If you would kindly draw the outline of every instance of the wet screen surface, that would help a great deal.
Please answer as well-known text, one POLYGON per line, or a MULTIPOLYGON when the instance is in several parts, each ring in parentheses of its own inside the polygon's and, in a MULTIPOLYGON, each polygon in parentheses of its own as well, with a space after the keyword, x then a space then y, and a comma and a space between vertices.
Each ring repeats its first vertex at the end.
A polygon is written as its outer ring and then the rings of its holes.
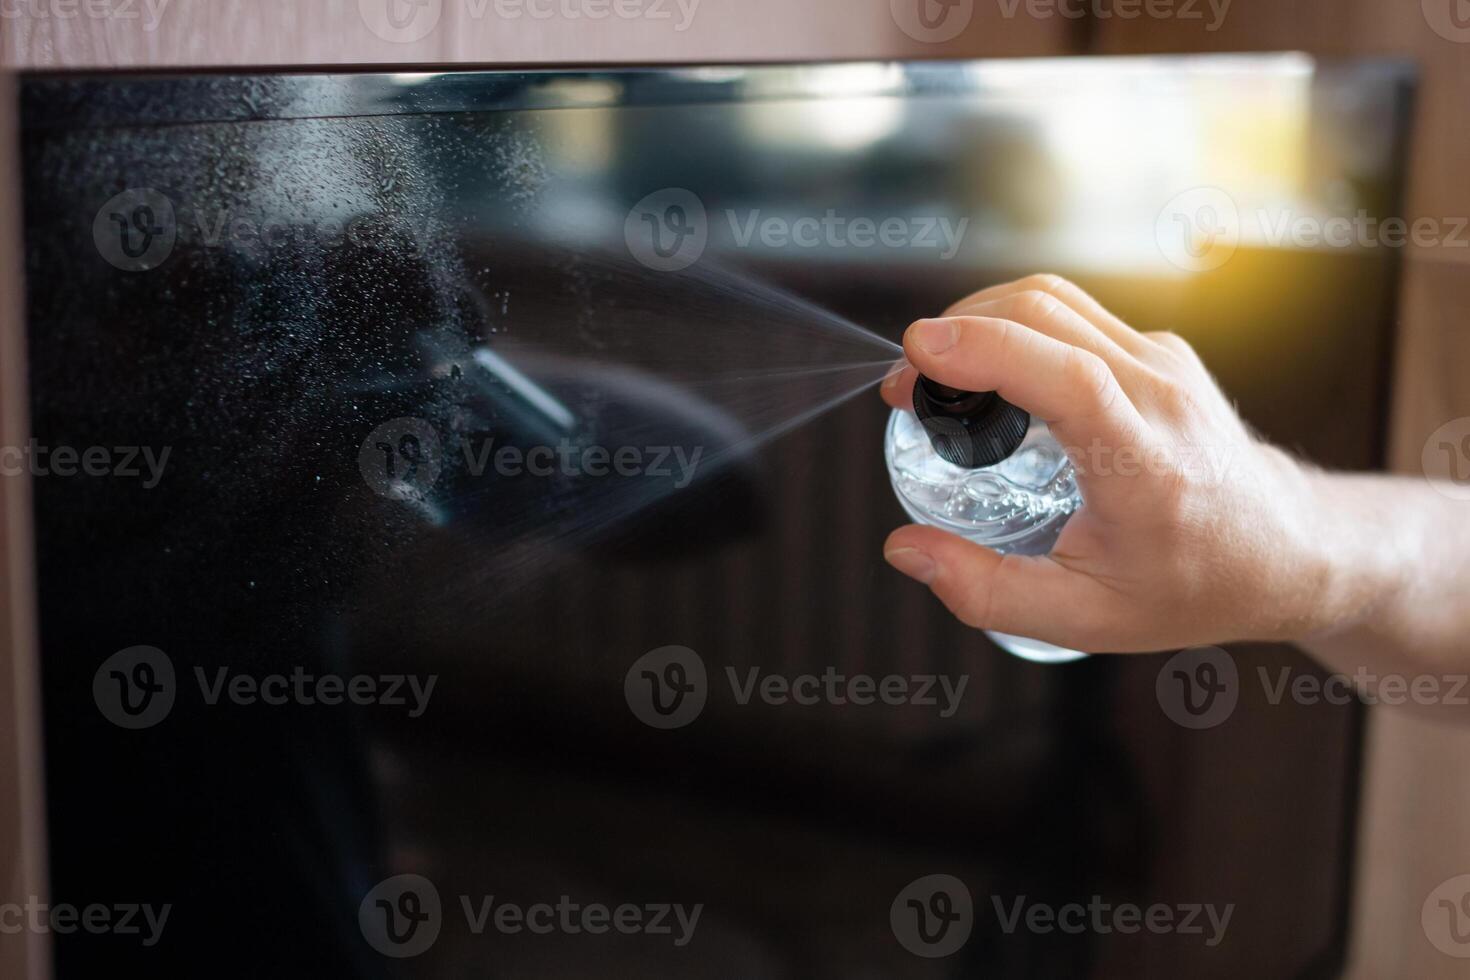
MULTIPOLYGON (((1224 269, 1180 272, 1153 240, 1158 208, 1201 176, 1190 152, 1150 151, 1174 167, 1154 202, 1117 174, 1137 148, 1140 106, 1189 114, 1233 90, 1177 64, 1114 110, 1119 133, 1080 164, 1057 119, 1081 81, 1032 75, 1021 93, 965 66, 649 73, 111 80, 32 79, 26 84, 25 197, 32 423, 37 447, 106 450, 69 477, 59 456, 35 484, 53 900, 170 908, 156 933, 56 936, 57 975, 87 976, 103 964, 228 976, 684 975, 1231 975, 1264 959, 1295 976, 1335 961, 1355 784, 1356 720, 1351 709, 1274 705, 1248 687, 1229 721, 1203 732, 1180 729, 1155 695, 1162 658, 1104 659, 1054 670, 1009 659, 880 562, 883 537, 903 520, 882 464, 883 407, 876 395, 903 326, 975 289, 1040 267, 1072 275, 1142 329, 1174 329, 1194 341, 1255 425, 1331 466, 1377 463, 1391 258, 1243 249, 1224 269), (1096 897, 1113 904, 1234 907, 1222 936, 1027 929, 1013 910, 1096 897), (966 934, 943 959, 910 925, 906 888, 941 922, 934 873, 967 891, 966 934), (1305 399, 1313 381, 1344 392, 1329 416, 1305 399), (1087 201, 1114 201, 1097 226, 1087 201)), ((1400 79, 1373 70, 1314 79, 1266 62, 1249 73, 1260 99, 1299 99, 1303 197, 1324 182, 1375 208, 1397 192, 1397 147, 1346 157, 1341 141, 1397 105, 1400 79)), ((1288 656, 1264 648, 1235 651, 1241 676, 1288 656)))

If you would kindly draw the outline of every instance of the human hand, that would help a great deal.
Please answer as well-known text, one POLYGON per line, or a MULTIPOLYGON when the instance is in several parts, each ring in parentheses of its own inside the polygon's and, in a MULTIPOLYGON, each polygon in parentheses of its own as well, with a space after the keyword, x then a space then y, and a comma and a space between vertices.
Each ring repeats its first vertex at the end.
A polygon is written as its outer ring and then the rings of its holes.
POLYGON ((936 528, 912 525, 893 532, 884 548, 891 565, 925 584, 966 624, 1092 652, 1142 652, 1245 639, 1295 640, 1325 626, 1333 617, 1333 566, 1321 549, 1311 470, 1251 434, 1188 343, 1171 334, 1139 334, 1074 285, 1054 276, 1036 276, 969 295, 937 318, 915 322, 903 338, 907 362, 883 383, 887 403, 910 411, 917 372, 960 390, 991 390, 1046 421, 1075 464, 1084 506, 1071 518, 1048 557, 1004 556, 936 528))

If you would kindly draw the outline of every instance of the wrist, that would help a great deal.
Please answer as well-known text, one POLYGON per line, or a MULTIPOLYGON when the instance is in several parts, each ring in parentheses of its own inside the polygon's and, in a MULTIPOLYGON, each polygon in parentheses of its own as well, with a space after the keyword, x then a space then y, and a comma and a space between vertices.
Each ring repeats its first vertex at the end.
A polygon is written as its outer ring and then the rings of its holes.
POLYGON ((1399 540, 1374 491, 1375 479, 1328 473, 1297 462, 1304 492, 1306 539, 1306 580, 1313 583, 1299 617, 1299 626, 1287 639, 1306 646, 1321 638, 1346 634, 1371 623, 1382 624, 1396 615, 1411 584, 1410 561, 1400 554, 1399 540))

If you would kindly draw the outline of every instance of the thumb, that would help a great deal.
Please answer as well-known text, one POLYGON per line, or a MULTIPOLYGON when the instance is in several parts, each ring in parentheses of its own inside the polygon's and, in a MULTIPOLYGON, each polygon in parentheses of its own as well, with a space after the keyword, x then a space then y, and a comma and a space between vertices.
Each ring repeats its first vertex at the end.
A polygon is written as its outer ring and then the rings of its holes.
POLYGON ((895 530, 884 545, 884 557, 893 567, 927 586, 959 620, 972 627, 1012 634, 1090 652, 1090 646, 1107 634, 1107 623, 1116 616, 1114 596, 1099 583, 1044 556, 1004 555, 936 528, 914 525, 895 530))

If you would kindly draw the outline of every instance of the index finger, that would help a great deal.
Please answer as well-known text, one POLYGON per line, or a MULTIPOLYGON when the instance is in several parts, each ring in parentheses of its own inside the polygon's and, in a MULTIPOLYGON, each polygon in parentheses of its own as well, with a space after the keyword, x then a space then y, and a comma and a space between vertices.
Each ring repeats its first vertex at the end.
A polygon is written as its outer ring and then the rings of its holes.
POLYGON ((1140 444, 1148 428, 1105 361, 1095 353, 1055 339, 1016 322, 988 317, 958 316, 916 321, 903 336, 906 358, 916 371, 942 384, 968 391, 997 391, 1003 398, 1047 422, 1063 446, 1088 447, 1096 442, 1109 449, 1140 444))

